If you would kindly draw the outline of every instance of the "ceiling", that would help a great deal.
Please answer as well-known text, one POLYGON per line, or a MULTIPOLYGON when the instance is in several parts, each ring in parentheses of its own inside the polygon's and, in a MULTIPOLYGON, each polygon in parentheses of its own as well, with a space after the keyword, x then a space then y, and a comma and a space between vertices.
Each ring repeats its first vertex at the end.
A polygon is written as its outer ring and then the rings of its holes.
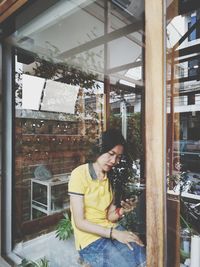
POLYGON ((101 80, 106 75, 110 76, 111 81, 115 82, 119 82, 122 78, 133 84, 143 85, 143 81, 137 76, 134 80, 134 72, 135 62, 138 68, 138 61, 140 58, 140 67, 142 63, 142 52, 144 45, 143 41, 144 37, 144 20, 143 22, 144 5, 144 1, 128 1, 113 0, 110 6, 105 6, 102 0, 95 1, 87 0, 75 0, 73 1, 61 1, 57 4, 13 34, 9 39, 12 44, 43 57, 55 61, 61 61, 73 66, 98 74, 101 80), (132 75, 128 78, 127 73, 133 67, 132 75))

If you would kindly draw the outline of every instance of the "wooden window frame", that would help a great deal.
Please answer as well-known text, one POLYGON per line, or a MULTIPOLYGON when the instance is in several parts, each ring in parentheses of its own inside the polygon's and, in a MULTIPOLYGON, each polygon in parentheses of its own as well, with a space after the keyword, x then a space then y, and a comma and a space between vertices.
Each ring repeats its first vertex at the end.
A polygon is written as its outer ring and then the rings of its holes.
POLYGON ((27 0, 5 0, 1 3, 0 4, 0 23, 1 23, 7 19, 9 17, 21 7, 26 3, 29 1, 27 0))
MULTIPOLYGON (((145 31, 146 39, 145 62, 145 88, 146 92, 145 99, 145 124, 146 162, 146 197, 147 201, 146 205, 147 209, 147 263, 148 267, 166 267, 166 192, 165 184, 166 170, 166 159, 165 155, 166 129, 166 116, 165 77, 165 28, 164 1, 156 0, 151 1, 145 0, 145 31)), ((7 13, 5 17, 0 16, 3 20, 11 15, 7 13)), ((27 1, 15 1, 22 5, 27 1)), ((13 9, 13 12, 17 9, 13 9)), ((8 251, 10 248, 10 243, 9 246, 8 251)))
POLYGON ((145 63, 145 125, 146 161, 146 211, 147 251, 147 267, 166 267, 166 183, 165 179, 166 175, 166 132, 166 98, 165 94, 166 90, 165 75, 166 71, 165 66, 165 18, 164 14, 165 10, 165 1, 155 0, 151 1, 145 0, 145 34, 146 38, 145 63))

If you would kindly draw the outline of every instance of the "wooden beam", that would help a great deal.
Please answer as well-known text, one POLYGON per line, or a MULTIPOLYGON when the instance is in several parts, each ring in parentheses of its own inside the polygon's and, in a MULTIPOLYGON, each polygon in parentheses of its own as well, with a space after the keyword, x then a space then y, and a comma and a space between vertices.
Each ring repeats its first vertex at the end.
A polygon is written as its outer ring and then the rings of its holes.
MULTIPOLYGON (((170 89, 171 94, 170 97, 170 117, 169 130, 170 128, 169 137, 169 149, 170 147, 169 156, 169 175, 172 175, 173 169, 173 164, 174 142, 174 122, 175 118, 174 113, 174 90, 175 92, 174 83, 174 57, 172 52, 171 68, 171 72, 170 89)), ((174 53, 174 50, 173 51, 174 53)))
POLYGON ((177 0, 173 0, 169 5, 167 8, 167 12, 168 16, 167 15, 167 20, 172 20, 176 15, 177 17, 178 9, 179 7, 178 2, 177 0))
MULTIPOLYGON (((180 84, 181 83, 191 81, 196 81, 194 80, 198 81, 200 80, 200 76, 198 75, 194 75, 185 77, 178 78, 173 80, 174 85, 176 83, 180 84)), ((172 82, 170 79, 169 81, 168 79, 167 84, 171 84, 172 82)))
POLYGON ((10 9, 11 4, 12 6, 13 4, 14 3, 18 0, 2 0, 4 1, 0 1, 0 15, 2 15, 9 7, 10 9))
POLYGON ((3 1, 3 2, 0 6, 0 23, 1 23, 5 20, 15 12, 26 3, 29 1, 27 0, 22 0, 10 1, 6 0, 8 1, 3 1))
MULTIPOLYGON (((96 18, 103 23, 104 23, 104 17, 103 12, 96 12, 96 10, 92 8, 92 5, 89 5, 85 8, 83 8, 84 11, 96 18)), ((131 20, 126 19, 123 14, 121 14, 112 9, 111 12, 111 16, 114 17, 115 17, 122 22, 123 26, 125 24, 130 24, 130 20, 132 23, 132 18, 131 16, 131 20)), ((131 35, 130 34, 127 38, 132 41, 138 45, 142 47, 144 47, 144 43, 142 42, 137 38, 131 35)), ((113 21, 112 20, 111 31, 113 31, 119 28, 117 24, 113 23, 113 21)), ((104 2, 96 2, 95 5, 96 5, 103 10, 104 8, 105 7, 101 4, 104 2)), ((118 11, 120 11, 119 9, 118 11)))
POLYGON ((179 196, 173 195, 168 194, 167 201, 167 215, 168 213, 167 220, 168 229, 167 232, 167 239, 168 255, 167 262, 168 262, 167 266, 172 267, 180 266, 180 259, 179 261, 180 255, 180 250, 179 252, 180 244, 180 238, 178 234, 180 230, 180 218, 179 220, 180 205, 179 196))
POLYGON ((200 55, 194 55, 196 56, 191 56, 181 59, 175 61, 174 64, 181 64, 181 63, 190 61, 195 60, 195 59, 200 60, 200 55))
MULTIPOLYGON (((193 54, 200 53, 200 44, 195 44, 195 45, 187 47, 180 49, 174 50, 173 56, 175 57, 173 58, 178 58, 186 56, 193 54)), ((168 57, 166 58, 171 59, 172 55, 172 53, 171 53, 166 56, 168 57)))
POLYGON ((164 33, 165 35, 164 12, 163 1, 157 0, 150 1, 146 0, 145 3, 145 29, 146 39, 145 64, 145 109, 146 151, 146 201, 147 241, 147 267, 165 267, 165 251, 166 247, 165 242, 165 233, 166 229, 165 222, 166 199, 165 186, 165 135, 164 131, 165 127, 165 101, 164 92, 165 88, 164 83, 164 33))
POLYGON ((119 38, 124 37, 125 33, 127 35, 131 33, 136 32, 142 29, 142 24, 139 20, 139 22, 131 24, 116 30, 109 33, 106 33, 102 36, 91 41, 85 43, 69 50, 64 52, 59 55, 59 58, 67 58, 91 49, 96 47, 110 42, 119 38))
POLYGON ((142 61, 140 61, 142 60, 131 63, 125 64, 115 67, 111 68, 107 70, 107 74, 111 74, 122 71, 127 70, 132 68, 141 67, 142 65, 142 61))

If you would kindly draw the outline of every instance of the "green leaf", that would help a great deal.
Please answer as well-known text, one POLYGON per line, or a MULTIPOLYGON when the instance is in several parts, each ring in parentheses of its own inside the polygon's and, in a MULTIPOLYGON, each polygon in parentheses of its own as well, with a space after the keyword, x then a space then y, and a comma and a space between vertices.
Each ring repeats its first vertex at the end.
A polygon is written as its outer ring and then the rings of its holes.
POLYGON ((69 218, 67 214, 64 214, 65 219, 61 219, 56 228, 56 237, 60 239, 58 240, 66 240, 73 234, 73 230, 70 219, 69 218))

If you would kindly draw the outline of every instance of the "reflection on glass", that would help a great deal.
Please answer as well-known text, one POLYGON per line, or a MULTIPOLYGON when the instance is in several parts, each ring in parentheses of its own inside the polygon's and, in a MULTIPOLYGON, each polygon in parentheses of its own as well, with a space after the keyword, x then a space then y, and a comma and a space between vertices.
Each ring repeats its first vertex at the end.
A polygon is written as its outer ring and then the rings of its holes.
POLYGON ((138 199, 138 209, 125 223, 132 228, 137 225, 136 230, 145 242, 145 227, 144 223, 145 203, 145 178, 143 145, 144 101, 144 28, 143 16, 144 10, 144 1, 111 1, 109 5, 105 7, 103 1, 80 1, 76 2, 68 1, 60 1, 55 5, 10 36, 7 41, 15 47, 15 172, 15 205, 14 244, 53 230, 65 212, 69 212, 68 179, 72 170, 79 165, 93 159, 97 156, 91 147, 96 144, 99 136, 106 127, 113 127, 121 130, 128 143, 128 158, 124 163, 130 173, 124 192, 134 194, 138 199), (104 16, 108 16, 108 22, 104 16))
POLYGON ((136 210, 135 210, 123 218, 122 224, 129 229, 137 232, 145 243, 145 176, 144 165, 143 142, 143 128, 142 126, 144 122, 144 83, 143 79, 144 67, 143 49, 142 38, 140 44, 135 42, 128 36, 127 40, 119 39, 110 43, 109 43, 111 51, 111 59, 117 48, 119 53, 123 54, 119 61, 113 56, 113 61, 109 62, 110 64, 118 62, 119 66, 114 67, 109 77, 111 82, 110 87, 110 126, 116 128, 120 129, 128 143, 127 148, 128 155, 127 158, 121 160, 121 170, 120 174, 116 174, 116 177, 121 177, 123 183, 120 183, 120 178, 116 179, 116 191, 120 191, 116 200, 117 203, 127 198, 131 198, 138 202, 136 210), (124 53, 122 43, 126 43, 126 50, 130 51, 126 54, 124 53), (133 57, 128 59, 128 57, 129 52, 133 57), (125 177, 129 177, 126 181, 125 177), (130 62, 134 59, 133 63, 130 62), (118 41, 118 47, 116 44, 118 41))
POLYGON ((168 266, 175 266, 180 262, 186 265, 194 260, 191 255, 191 235, 199 235, 200 231, 199 223, 200 219, 199 212, 196 210, 200 203, 200 191, 198 190, 200 183, 200 113, 199 68, 199 55, 200 51, 199 46, 200 41, 199 28, 199 9, 189 1, 176 1, 168 6, 167 25, 167 124, 167 155, 168 177, 168 237, 168 266), (176 13, 171 11, 173 6, 179 3, 179 8, 176 13), (180 202, 178 197, 180 195, 180 202))
POLYGON ((27 52, 23 54, 20 50, 16 50, 16 73, 15 77, 16 115, 16 174, 17 184, 16 191, 17 205, 21 212, 16 214, 18 223, 16 227, 20 227, 21 223, 37 219, 43 216, 48 216, 69 210, 69 198, 67 195, 67 183, 72 169, 90 157, 88 148, 96 141, 96 139, 103 129, 103 84, 95 80, 96 75, 72 68, 65 64, 57 64, 34 56, 27 52), (31 57, 32 63, 26 64, 26 58, 31 57))

